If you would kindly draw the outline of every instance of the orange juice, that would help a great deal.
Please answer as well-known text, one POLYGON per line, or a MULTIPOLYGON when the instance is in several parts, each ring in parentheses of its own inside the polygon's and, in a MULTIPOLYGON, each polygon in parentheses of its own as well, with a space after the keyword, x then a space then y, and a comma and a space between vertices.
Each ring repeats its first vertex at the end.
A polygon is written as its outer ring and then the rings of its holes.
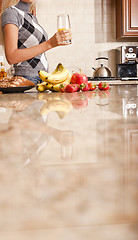
MULTIPOLYGON (((69 15, 65 14, 61 14, 57 16, 57 26, 58 32, 61 31, 70 30, 71 28, 70 22, 69 15)), ((71 40, 65 40, 67 41, 63 41, 63 43, 67 42, 71 43, 71 40)))
MULTIPOLYGON (((64 28, 60 28, 59 27, 58 32, 66 30, 68 30, 68 29, 64 28)), ((68 40, 66 41, 72 43, 71 40, 68 40)), ((69 29, 69 31, 70 30, 72 29, 69 29)))
MULTIPOLYGON (((60 28, 59 27, 58 32, 61 31, 68 30, 68 29, 64 28, 60 28)), ((69 31, 70 30, 72 29, 69 29, 69 31)))

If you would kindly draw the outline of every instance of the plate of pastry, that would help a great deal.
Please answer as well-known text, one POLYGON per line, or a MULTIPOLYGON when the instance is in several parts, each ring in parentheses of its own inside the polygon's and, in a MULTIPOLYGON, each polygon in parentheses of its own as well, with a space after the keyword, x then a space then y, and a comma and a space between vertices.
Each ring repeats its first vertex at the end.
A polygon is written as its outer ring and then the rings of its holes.
POLYGON ((5 77, 2 79, 0 79, 0 91, 3 93, 21 93, 34 87, 35 87, 35 84, 33 83, 27 79, 23 77, 19 76, 14 76, 16 77, 5 77))

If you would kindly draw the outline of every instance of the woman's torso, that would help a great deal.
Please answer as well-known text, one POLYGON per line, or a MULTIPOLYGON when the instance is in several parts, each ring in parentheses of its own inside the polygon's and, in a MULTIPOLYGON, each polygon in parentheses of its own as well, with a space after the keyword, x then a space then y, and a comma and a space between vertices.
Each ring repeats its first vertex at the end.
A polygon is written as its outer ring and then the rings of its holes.
MULTIPOLYGON (((19 9, 17 4, 17 6, 13 6, 6 9, 2 16, 2 26, 3 28, 6 23, 12 23, 17 25, 19 29, 18 42, 18 49, 23 49, 31 47, 39 44, 47 40, 48 38, 47 34, 45 31, 39 24, 36 17, 28 12, 23 10, 19 9)), ((38 76, 38 72, 39 70, 43 70, 48 71, 48 63, 46 58, 45 53, 43 53, 33 58, 23 62, 16 64, 14 64, 15 71, 15 75, 34 76, 38 76)))

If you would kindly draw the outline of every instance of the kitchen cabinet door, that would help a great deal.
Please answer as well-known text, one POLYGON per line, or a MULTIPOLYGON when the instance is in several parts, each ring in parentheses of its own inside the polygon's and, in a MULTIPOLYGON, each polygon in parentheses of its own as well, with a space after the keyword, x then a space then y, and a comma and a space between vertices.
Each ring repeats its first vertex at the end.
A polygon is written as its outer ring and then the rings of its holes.
POLYGON ((138 37, 138 0, 116 0, 116 38, 129 37, 138 37))

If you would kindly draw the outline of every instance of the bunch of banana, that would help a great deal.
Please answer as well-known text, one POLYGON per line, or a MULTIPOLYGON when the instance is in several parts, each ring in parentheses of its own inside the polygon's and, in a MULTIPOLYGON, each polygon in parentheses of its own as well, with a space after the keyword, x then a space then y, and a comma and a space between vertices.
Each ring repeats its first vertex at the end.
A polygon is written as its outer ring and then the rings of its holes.
POLYGON ((70 83, 71 79, 71 74, 68 69, 64 67, 61 63, 59 63, 53 73, 51 73, 51 74, 45 71, 39 71, 39 76, 43 82, 41 84, 37 84, 36 89, 40 92, 44 92, 46 90, 56 91, 60 91, 60 84, 65 83, 63 84, 67 84, 66 85, 70 83))

